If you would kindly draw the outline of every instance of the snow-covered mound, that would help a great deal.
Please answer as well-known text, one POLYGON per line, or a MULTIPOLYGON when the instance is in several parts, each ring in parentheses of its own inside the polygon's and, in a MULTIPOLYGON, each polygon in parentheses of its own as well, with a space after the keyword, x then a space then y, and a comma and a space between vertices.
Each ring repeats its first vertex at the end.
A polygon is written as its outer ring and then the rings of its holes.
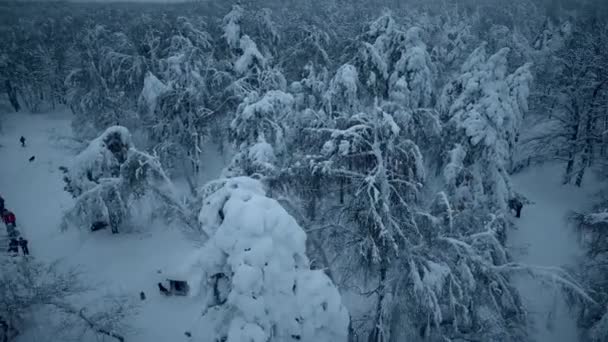
POLYGON ((310 270, 306 250, 306 235, 294 219, 276 201, 265 196, 265 191, 261 183, 250 178, 241 177, 224 180, 222 186, 205 199, 199 218, 204 231, 211 236, 204 247, 206 254, 204 269, 209 279, 220 274, 228 280, 228 293, 223 300, 215 292, 209 295, 209 306, 214 308, 208 314, 218 315, 216 331, 218 338, 225 336, 229 342, 247 341, 346 341, 349 317, 336 287, 323 271, 310 270))

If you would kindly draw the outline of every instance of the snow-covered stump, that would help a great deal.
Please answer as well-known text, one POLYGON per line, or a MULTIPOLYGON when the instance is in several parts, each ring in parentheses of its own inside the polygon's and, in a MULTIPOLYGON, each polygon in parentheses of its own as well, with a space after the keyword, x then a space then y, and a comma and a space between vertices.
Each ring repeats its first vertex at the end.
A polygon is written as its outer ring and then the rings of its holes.
POLYGON ((204 231, 211 237, 204 247, 204 266, 207 277, 213 285, 207 292, 208 305, 218 316, 216 331, 219 337, 227 337, 228 342, 249 341, 347 341, 349 316, 342 303, 338 290, 324 272, 311 270, 305 253, 306 235, 293 218, 274 200, 266 197, 262 184, 250 178, 240 177, 226 180, 222 186, 205 199, 199 218, 204 231), (216 285, 219 279, 227 279, 226 294, 220 294, 216 285))

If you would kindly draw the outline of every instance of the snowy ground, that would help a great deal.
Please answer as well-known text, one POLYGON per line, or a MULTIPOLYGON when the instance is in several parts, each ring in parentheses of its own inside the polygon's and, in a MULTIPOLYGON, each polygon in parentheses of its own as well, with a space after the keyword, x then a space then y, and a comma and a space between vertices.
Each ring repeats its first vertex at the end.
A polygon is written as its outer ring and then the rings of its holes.
MULTIPOLYGON (((77 151, 78 145, 71 138, 70 115, 62 112, 40 115, 12 114, 3 116, 3 130, 0 134, 0 194, 6 199, 6 206, 16 213, 18 227, 30 242, 30 251, 35 258, 48 261, 61 260, 63 267, 77 266, 82 270, 85 281, 93 290, 89 299, 115 293, 125 294, 141 304, 139 313, 130 323, 134 330, 128 341, 186 341, 185 331, 204 332, 204 322, 200 322, 202 302, 184 298, 165 298, 160 295, 156 284, 164 279, 163 274, 180 265, 184 257, 190 255, 197 247, 184 238, 181 232, 170 227, 151 227, 149 232, 129 235, 112 235, 104 230, 94 234, 74 231, 60 232, 58 228, 62 212, 72 204, 72 198, 63 190, 62 174, 57 167, 67 164, 77 151), (27 140, 27 148, 22 148, 18 140, 22 134, 27 140), (147 300, 139 301, 140 290, 145 292, 147 300), (32 155, 36 157, 34 162, 27 162, 32 155)), ((24 342, 50 340, 45 328, 46 318, 39 317, 36 328, 19 340, 24 342)), ((205 340, 205 336, 195 336, 199 340, 205 340)))
MULTIPOLYGON (((534 203, 523 207, 521 218, 515 220, 518 229, 510 234, 509 246, 516 262, 541 266, 567 266, 575 264, 576 260, 582 253, 572 228, 567 222, 565 218, 569 211, 585 209, 593 204, 593 194, 600 188, 589 172, 584 187, 562 186, 560 181, 565 165, 548 165, 529 169, 515 176, 513 181, 517 191, 521 193, 534 203)), ((522 294, 526 308, 534 322, 532 336, 536 342, 578 342, 575 318, 569 311, 563 295, 559 289, 542 284, 537 280, 526 277, 516 278, 516 284, 522 294)))

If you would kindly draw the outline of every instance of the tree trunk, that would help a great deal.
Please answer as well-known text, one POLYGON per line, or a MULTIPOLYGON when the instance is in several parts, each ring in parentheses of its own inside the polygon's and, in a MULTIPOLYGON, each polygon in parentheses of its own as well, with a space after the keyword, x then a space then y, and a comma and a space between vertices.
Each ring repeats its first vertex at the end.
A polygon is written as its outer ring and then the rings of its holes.
POLYGON ((585 173, 586 168, 590 166, 591 162, 592 153, 593 153, 591 137, 592 133, 593 125, 592 118, 588 117, 585 124, 585 144, 581 162, 580 169, 578 172, 575 182, 576 187, 580 187, 585 173))
POLYGON ((385 293, 386 289, 386 280, 388 265, 386 261, 382 260, 380 264, 379 277, 379 285, 377 290, 378 296, 377 304, 376 309, 376 315, 373 328, 368 338, 368 342, 387 342, 388 340, 385 330, 384 313, 383 315, 385 293))
POLYGON ((576 141, 578 138, 578 122, 577 125, 574 127, 574 131, 571 140, 573 146, 569 147, 569 151, 568 153, 569 155, 563 182, 564 185, 570 183, 572 176, 574 164, 575 163, 576 151, 574 151, 576 148, 576 141))
POLYGON ((20 106, 17 95, 16 90, 12 85, 9 79, 8 81, 8 78, 5 82, 5 86, 7 90, 7 94, 10 102, 15 111, 18 112, 20 111, 20 106))

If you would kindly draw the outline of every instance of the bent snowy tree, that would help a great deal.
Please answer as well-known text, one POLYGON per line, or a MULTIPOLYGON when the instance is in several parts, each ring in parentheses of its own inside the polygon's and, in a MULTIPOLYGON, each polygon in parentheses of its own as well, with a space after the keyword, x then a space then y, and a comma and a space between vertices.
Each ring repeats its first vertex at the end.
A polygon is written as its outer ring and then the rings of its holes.
POLYGON ((92 141, 86 149, 79 154, 69 168, 64 168, 66 188, 76 199, 75 205, 65 213, 62 224, 62 230, 71 226, 85 229, 109 226, 114 233, 121 231, 132 231, 144 227, 157 220, 166 223, 177 221, 186 226, 192 226, 192 219, 185 208, 178 202, 172 182, 165 173, 158 159, 133 147, 129 131, 122 126, 109 127, 99 138, 92 141))
POLYGON ((210 283, 207 292, 207 307, 205 315, 216 322, 214 338, 233 342, 300 341, 310 342, 319 341, 347 341, 349 317, 336 287, 322 270, 311 270, 306 253, 306 235, 293 218, 276 201, 265 196, 265 191, 261 183, 250 178, 240 177, 222 181, 222 185, 205 199, 199 218, 203 229, 210 237, 204 247, 204 270, 210 283), (224 296, 218 289, 218 281, 224 281, 224 296))

